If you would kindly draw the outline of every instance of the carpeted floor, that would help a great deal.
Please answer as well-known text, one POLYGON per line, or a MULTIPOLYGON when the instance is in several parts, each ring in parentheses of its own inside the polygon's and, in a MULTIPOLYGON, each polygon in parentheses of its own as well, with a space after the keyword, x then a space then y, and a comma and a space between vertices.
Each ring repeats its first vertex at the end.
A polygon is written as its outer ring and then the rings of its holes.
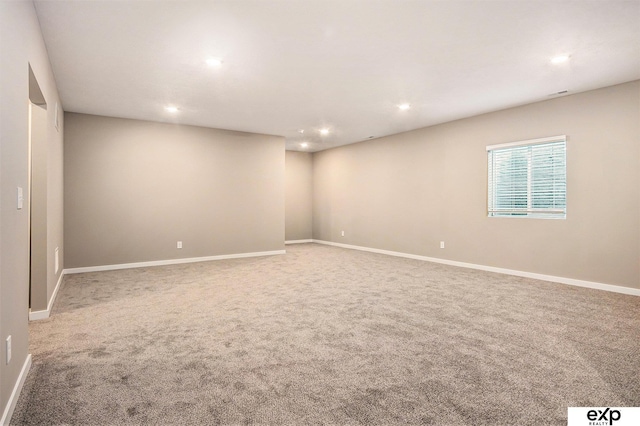
POLYGON ((66 276, 50 319, 30 323, 32 366, 12 420, 12 425, 223 424, 357 424, 522 425, 565 424, 568 406, 640 406, 640 297, 636 297, 314 244, 287 246, 287 255, 72 275, 66 276))

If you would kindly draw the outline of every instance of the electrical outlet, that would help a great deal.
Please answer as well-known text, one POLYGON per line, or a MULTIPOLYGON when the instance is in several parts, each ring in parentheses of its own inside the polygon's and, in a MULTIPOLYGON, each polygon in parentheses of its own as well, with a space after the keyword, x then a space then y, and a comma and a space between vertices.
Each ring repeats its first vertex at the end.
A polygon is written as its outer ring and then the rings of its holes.
POLYGON ((345 236, 345 232, 343 229, 341 232, 341 236, 344 237, 345 236))
POLYGON ((177 241, 177 247, 178 249, 182 249, 182 241, 177 241))
POLYGON ((445 248, 445 243, 446 242, 442 241, 440 243, 440 248, 443 249, 445 248))
POLYGON ((12 350, 11 347, 11 335, 7 337, 6 342, 6 362, 8 365, 11 359, 12 350))

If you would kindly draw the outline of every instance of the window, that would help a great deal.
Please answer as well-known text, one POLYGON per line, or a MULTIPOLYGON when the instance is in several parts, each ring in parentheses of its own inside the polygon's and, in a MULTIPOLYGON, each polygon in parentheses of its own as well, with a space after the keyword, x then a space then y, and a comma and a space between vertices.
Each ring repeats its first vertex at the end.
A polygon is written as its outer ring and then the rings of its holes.
POLYGON ((488 146, 488 217, 566 218, 566 135, 554 137, 488 146))

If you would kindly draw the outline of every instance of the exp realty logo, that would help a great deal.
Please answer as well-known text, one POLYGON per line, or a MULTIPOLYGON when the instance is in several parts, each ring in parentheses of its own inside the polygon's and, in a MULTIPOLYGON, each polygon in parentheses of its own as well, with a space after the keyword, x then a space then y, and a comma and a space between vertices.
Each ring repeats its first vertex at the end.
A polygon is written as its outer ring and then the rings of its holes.
POLYGON ((603 425, 613 425, 613 422, 620 420, 621 414, 619 410, 615 409, 606 408, 603 410, 589 410, 586 416, 588 420, 596 422, 603 425))
POLYGON ((640 425, 640 407, 568 407, 568 426, 627 426, 640 425))

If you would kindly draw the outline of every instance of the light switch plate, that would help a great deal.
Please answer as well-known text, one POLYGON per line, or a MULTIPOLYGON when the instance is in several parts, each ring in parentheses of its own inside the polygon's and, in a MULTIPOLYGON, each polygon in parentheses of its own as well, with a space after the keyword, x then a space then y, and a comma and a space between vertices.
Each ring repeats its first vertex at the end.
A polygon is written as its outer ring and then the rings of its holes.
POLYGON ((17 187, 17 209, 19 210, 23 208, 24 200, 23 188, 21 187, 17 187))

